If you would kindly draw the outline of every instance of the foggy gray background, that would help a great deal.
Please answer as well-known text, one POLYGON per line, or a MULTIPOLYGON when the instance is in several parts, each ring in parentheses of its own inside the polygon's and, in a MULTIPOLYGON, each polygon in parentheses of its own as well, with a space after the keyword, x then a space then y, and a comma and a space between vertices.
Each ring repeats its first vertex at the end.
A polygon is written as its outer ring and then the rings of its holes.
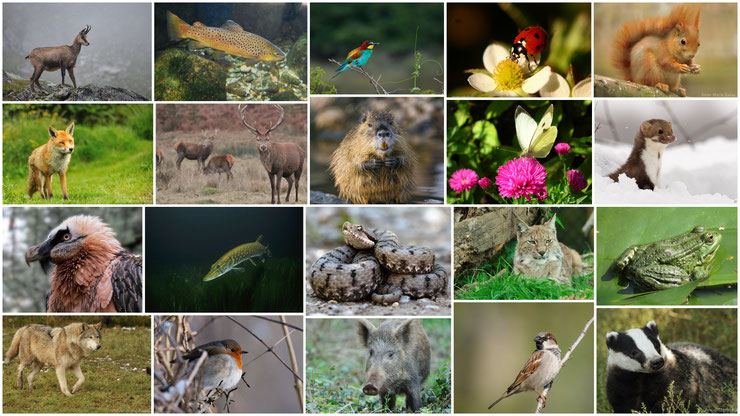
MULTIPOLYGON (((152 44, 152 8, 150 3, 17 3, 7 4, 3 5, 3 70, 28 80, 34 70, 29 61, 24 59, 34 48, 65 45, 71 45, 76 35, 89 24, 92 28, 88 36, 89 46, 82 46, 74 72, 79 87, 88 84, 119 87, 132 90, 147 97, 151 98, 152 44)), ((44 71, 40 79, 56 84, 61 83, 61 75, 58 71, 44 71)), ((71 79, 66 75, 65 80, 71 86, 71 79)))
POLYGON ((595 106, 595 140, 604 143, 615 142, 632 144, 641 122, 653 118, 665 119, 672 122, 674 134, 677 138, 676 144, 696 142, 719 136, 729 139, 737 139, 737 101, 717 100, 639 100, 619 100, 599 101, 595 106))

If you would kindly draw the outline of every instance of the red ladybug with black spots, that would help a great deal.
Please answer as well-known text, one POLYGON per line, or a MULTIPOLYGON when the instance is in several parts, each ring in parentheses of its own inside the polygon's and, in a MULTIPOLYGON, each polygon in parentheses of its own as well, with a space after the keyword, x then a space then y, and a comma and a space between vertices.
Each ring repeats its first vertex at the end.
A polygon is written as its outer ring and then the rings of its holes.
POLYGON ((510 51, 510 59, 522 65, 526 62, 530 71, 534 70, 540 63, 540 53, 544 50, 548 43, 548 36, 544 29, 535 26, 524 29, 516 37, 510 51))

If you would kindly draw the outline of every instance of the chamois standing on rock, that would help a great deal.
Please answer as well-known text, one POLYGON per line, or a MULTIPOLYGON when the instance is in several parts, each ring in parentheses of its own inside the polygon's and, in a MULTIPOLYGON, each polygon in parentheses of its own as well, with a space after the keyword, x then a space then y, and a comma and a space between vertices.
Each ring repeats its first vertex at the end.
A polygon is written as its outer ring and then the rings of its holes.
POLYGON ((203 172, 207 174, 214 173, 219 173, 219 185, 221 178, 221 173, 225 173, 227 178, 227 182, 233 178, 233 174, 231 172, 231 168, 235 162, 235 158, 229 154, 222 155, 216 155, 212 156, 203 172))
POLYGON ((271 203, 275 204, 275 197, 277 193, 277 203, 280 204, 279 194, 281 178, 285 178, 288 183, 288 190, 284 201, 288 202, 293 183, 293 176, 295 180, 295 201, 298 201, 299 180, 301 176, 306 153, 297 143, 271 143, 269 134, 283 122, 284 116, 284 109, 279 105, 274 105, 279 116, 277 122, 270 122, 270 126, 263 133, 255 126, 249 124, 245 119, 247 106, 239 104, 238 108, 241 120, 245 127, 254 134, 261 162, 268 174, 271 186, 271 203), (277 179, 275 184, 275 175, 277 179))
POLYGON ((212 134, 208 134, 208 130, 203 129, 202 134, 204 140, 203 144, 179 141, 174 144, 174 148, 178 154, 178 158, 176 162, 177 168, 179 171, 183 159, 196 160, 198 161, 198 167, 202 172, 205 168, 205 162, 211 153, 213 148, 213 140, 218 133, 218 129, 215 129, 212 134))
POLYGON ((62 86, 64 86, 65 74, 67 70, 75 88, 77 88, 76 81, 73 70, 82 46, 90 46, 86 36, 92 28, 88 25, 77 34, 71 46, 67 45, 52 47, 42 47, 33 49, 25 59, 29 59, 34 68, 34 71, 30 79, 30 91, 35 94, 34 83, 43 93, 49 93, 39 84, 39 79, 44 70, 49 71, 54 71, 61 69, 62 86))

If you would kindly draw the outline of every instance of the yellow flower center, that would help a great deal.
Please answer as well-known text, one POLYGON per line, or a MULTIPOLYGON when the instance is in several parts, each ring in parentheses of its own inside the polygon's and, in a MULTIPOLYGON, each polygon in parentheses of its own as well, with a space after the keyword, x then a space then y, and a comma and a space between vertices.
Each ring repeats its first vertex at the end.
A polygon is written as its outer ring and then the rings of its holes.
POLYGON ((524 80, 524 75, 520 66, 515 62, 509 59, 502 59, 496 66, 493 72, 493 77, 500 90, 505 91, 511 91, 521 87, 524 80))

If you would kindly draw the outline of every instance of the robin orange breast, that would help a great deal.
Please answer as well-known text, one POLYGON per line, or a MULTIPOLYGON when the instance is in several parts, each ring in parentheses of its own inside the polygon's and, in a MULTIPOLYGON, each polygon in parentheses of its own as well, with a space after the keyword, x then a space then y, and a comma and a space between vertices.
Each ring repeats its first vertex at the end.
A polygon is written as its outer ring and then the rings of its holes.
POLYGON ((217 387, 225 391, 228 391, 236 386, 242 375, 242 355, 248 352, 243 350, 235 340, 230 339, 215 341, 198 346, 183 356, 183 358, 189 361, 193 366, 206 350, 208 357, 202 366, 201 389, 206 391, 211 390, 217 387))

